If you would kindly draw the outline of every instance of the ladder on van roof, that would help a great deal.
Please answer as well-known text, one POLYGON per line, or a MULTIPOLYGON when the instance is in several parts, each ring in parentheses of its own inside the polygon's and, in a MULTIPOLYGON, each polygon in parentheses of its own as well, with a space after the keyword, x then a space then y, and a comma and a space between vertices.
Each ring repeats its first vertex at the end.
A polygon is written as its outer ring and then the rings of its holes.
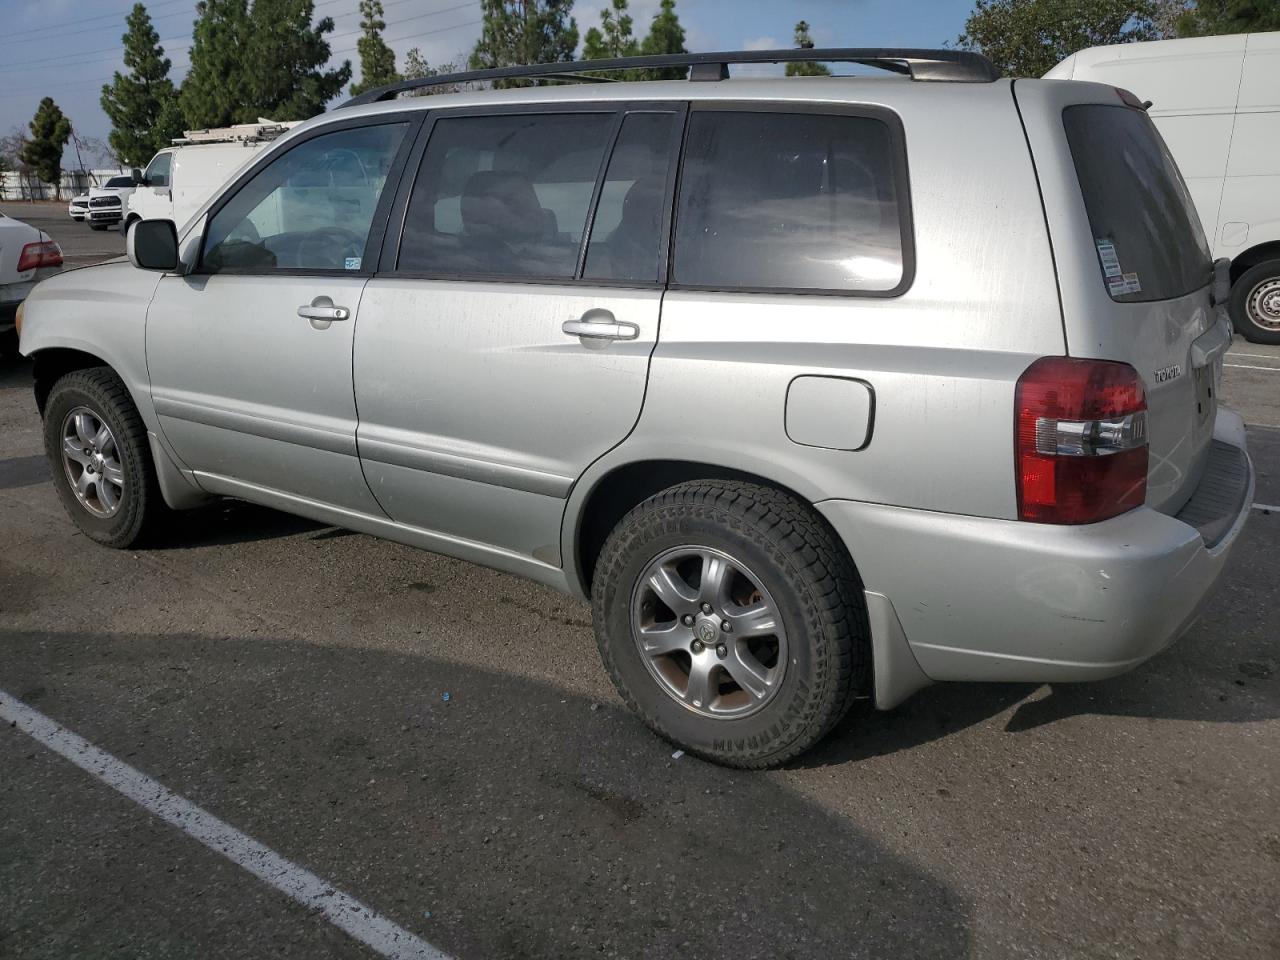
POLYGON ((614 82, 611 78, 589 75, 595 73, 660 68, 689 68, 688 81, 717 81, 729 79, 729 65, 804 62, 851 63, 874 67, 905 75, 916 81, 933 81, 987 83, 1000 79, 1000 73, 988 58, 979 54, 960 50, 905 48, 803 48, 794 49, 661 55, 547 63, 462 72, 405 80, 368 91, 345 102, 343 108, 393 99, 400 94, 434 86, 511 79, 537 79, 582 82, 614 82))

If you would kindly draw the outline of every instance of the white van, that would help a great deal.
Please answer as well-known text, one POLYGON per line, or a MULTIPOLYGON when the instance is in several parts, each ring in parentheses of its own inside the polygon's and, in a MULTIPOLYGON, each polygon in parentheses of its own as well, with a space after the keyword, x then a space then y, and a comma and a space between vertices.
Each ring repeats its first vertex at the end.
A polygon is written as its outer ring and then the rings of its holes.
POLYGON ((1069 56, 1047 73, 1044 78, 1095 81, 1126 89, 1150 104, 1149 112, 1172 152, 1190 189, 1215 257, 1230 258, 1233 287, 1229 308, 1237 331, 1254 342, 1280 344, 1280 31, 1114 45, 1083 50, 1069 56))
POLYGON ((122 231, 127 231, 130 222, 141 219, 170 219, 180 225, 186 222, 211 194, 261 150, 298 123, 262 120, 254 124, 245 124, 224 128, 188 131, 170 147, 159 151, 152 159, 144 172, 133 171, 140 184, 128 199, 128 210, 121 224, 122 231))

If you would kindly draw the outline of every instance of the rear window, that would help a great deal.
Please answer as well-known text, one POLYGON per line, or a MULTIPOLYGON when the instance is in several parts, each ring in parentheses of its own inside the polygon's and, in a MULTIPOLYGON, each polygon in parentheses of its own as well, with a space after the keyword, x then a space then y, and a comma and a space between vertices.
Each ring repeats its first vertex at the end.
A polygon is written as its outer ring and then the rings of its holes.
POLYGON ((1212 269, 1210 254, 1197 213, 1183 179, 1156 128, 1144 111, 1118 105, 1089 104, 1066 107, 1063 114, 1064 126, 1090 222, 1094 246, 1107 292, 1117 302, 1142 302, 1174 299, 1198 290, 1210 282, 1212 269))
POLYGON ((677 215, 673 278, 678 285, 719 289, 804 290, 886 295, 900 292, 907 279, 903 253, 906 243, 904 166, 888 122, 870 116, 697 110, 690 119, 677 215))

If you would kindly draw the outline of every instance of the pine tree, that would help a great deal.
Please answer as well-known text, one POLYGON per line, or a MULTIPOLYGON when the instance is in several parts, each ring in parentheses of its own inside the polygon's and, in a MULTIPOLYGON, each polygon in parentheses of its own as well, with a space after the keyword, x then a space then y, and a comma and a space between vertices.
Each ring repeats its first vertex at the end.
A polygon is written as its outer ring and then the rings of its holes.
MULTIPOLYGON (((490 69, 500 67, 572 60, 578 44, 579 34, 576 23, 571 16, 573 0, 481 0, 483 19, 481 36, 469 59, 470 69, 490 69)), ((495 87, 520 85, 524 81, 497 81, 495 87)))
POLYGON ((351 78, 351 63, 347 60, 337 69, 324 69, 332 53, 324 35, 334 30, 334 20, 326 16, 313 24, 314 0, 254 0, 248 20, 247 57, 242 69, 247 73, 247 99, 236 113, 237 122, 252 122, 261 116, 281 120, 302 120, 323 112, 327 103, 342 92, 351 78))
MULTIPOLYGON (((648 56, 684 53, 688 52, 685 46, 685 33, 675 10, 676 0, 661 0, 660 12, 653 17, 648 33, 640 45, 641 55, 648 56)), ((638 72, 641 79, 665 80, 675 80, 684 79, 687 75, 687 68, 680 67, 650 68, 638 72)))
POLYGON ((179 102, 186 127, 203 128, 226 126, 234 123, 242 106, 248 102, 247 75, 248 53, 245 42, 249 21, 248 0, 200 0, 196 7, 197 15, 193 31, 193 44, 190 50, 190 68, 181 90, 179 102))
POLYGON ((21 160, 33 168, 40 181, 54 185, 55 197, 60 196, 61 162, 63 151, 71 135, 71 122, 49 96, 41 100, 30 126, 31 138, 23 145, 20 156, 21 160))
MULTIPOLYGON (((825 64, 813 62, 792 62, 786 64, 785 72, 787 77, 804 76, 828 76, 832 73, 825 64)), ((796 48, 807 50, 814 48, 814 43, 811 38, 809 25, 806 21, 802 20, 795 25, 794 38, 796 48)))
POLYGON ((587 31, 584 41, 584 59, 618 58, 638 55, 639 45, 632 35, 633 18, 628 14, 628 0, 611 0, 612 8, 603 10, 600 15, 603 29, 592 27, 587 31))
POLYGON ((360 11, 363 18, 361 23, 362 35, 356 43, 361 65, 361 82, 352 85, 350 93, 354 96, 371 89, 393 83, 400 79, 396 72, 395 52, 383 41, 382 32, 386 25, 383 19, 384 12, 381 0, 360 0, 360 11))
POLYGON ((103 86, 100 103, 113 126, 108 139, 114 153, 125 166, 143 167, 155 152, 181 134, 181 121, 176 109, 177 93, 169 77, 171 62, 166 56, 145 5, 137 2, 126 19, 127 31, 124 35, 124 64, 131 72, 127 75, 116 72, 111 83, 103 86))

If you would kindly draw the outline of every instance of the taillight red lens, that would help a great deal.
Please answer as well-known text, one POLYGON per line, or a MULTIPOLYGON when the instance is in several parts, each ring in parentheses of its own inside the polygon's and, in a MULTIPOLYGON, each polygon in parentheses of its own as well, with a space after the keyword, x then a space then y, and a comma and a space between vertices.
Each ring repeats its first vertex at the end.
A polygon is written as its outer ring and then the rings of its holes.
POLYGON ((1043 523, 1074 524, 1097 522, 1120 514, 1145 503, 1148 460, 1145 393, 1138 372, 1125 363, 1046 356, 1032 364, 1018 380, 1015 395, 1015 447, 1019 519, 1043 523))
POLYGON ((42 241, 24 245, 20 253, 17 269, 18 272, 25 272, 31 269, 60 266, 63 262, 62 253, 58 244, 52 241, 42 241))

